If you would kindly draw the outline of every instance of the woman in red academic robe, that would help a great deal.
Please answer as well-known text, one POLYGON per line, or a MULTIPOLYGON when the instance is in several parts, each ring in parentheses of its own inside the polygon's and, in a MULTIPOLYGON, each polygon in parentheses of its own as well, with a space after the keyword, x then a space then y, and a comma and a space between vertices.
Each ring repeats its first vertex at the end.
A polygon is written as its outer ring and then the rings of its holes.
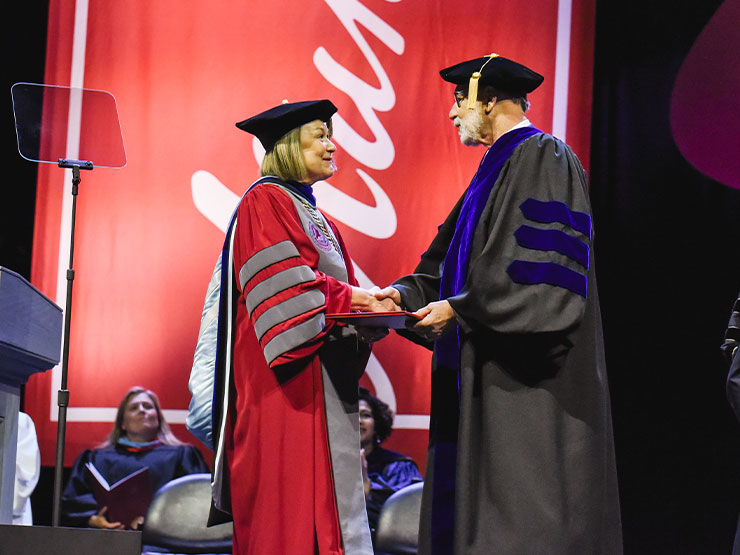
POLYGON ((233 361, 233 385, 225 435, 225 445, 234 528, 234 552, 238 554, 373 554, 365 509, 359 444, 358 383, 370 353, 370 346, 352 328, 327 321, 326 314, 386 309, 357 284, 348 251, 335 225, 318 210, 311 186, 334 175, 331 117, 337 110, 329 100, 283 104, 237 124, 239 128, 258 136, 266 151, 261 170, 263 177, 246 194, 238 207, 233 254, 238 293, 233 361))

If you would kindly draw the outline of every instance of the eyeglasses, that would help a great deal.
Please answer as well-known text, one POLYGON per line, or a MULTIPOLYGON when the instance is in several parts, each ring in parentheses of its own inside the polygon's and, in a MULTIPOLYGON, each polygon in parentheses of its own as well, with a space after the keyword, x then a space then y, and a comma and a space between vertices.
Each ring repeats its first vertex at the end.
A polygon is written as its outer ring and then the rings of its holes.
POLYGON ((457 107, 461 107, 462 105, 462 101, 465 100, 466 96, 464 92, 462 91, 455 91, 454 94, 455 101, 457 105, 457 107))

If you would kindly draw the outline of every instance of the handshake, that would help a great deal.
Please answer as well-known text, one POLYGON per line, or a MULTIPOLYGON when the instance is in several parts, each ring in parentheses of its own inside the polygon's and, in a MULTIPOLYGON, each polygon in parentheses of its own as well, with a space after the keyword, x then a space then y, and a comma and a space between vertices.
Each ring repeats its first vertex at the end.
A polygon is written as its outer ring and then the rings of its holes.
POLYGON ((392 287, 388 287, 381 289, 376 286, 368 290, 358 287, 353 286, 352 291, 351 310, 365 312, 390 312, 401 311, 401 296, 399 291, 392 287))
MULTIPOLYGON (((429 303, 413 313, 420 319, 409 327, 410 331, 429 341, 435 341, 455 328, 458 324, 457 318, 451 306, 447 300, 440 300, 429 303)), ((366 312, 391 312, 403 310, 401 294, 396 288, 389 286, 384 288, 374 287, 368 290, 352 286, 352 293, 351 310, 366 312)))

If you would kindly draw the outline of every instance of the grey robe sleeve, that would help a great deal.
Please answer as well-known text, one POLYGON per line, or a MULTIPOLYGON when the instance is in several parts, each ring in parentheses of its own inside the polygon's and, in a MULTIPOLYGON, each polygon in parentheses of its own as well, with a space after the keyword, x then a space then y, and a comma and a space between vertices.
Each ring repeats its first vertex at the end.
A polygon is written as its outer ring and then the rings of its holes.
POLYGON ((738 343, 740 339, 740 294, 734 304, 727 327, 725 334, 725 340, 721 347, 723 355, 730 364, 730 368, 726 382, 726 392, 729 403, 738 420, 740 420, 740 355, 737 349, 738 343))
MULTIPOLYGON (((401 294, 402 307, 406 310, 415 311, 425 306, 431 302, 439 300, 441 275, 445 256, 454 233, 456 223, 462 204, 465 195, 463 194, 443 224, 439 226, 438 232, 426 252, 422 254, 420 262, 412 274, 402 277, 392 284, 401 294)), ((397 334, 432 351, 434 343, 424 339, 415 333, 405 330, 396 330, 397 334)))
POLYGON ((740 337, 740 294, 735 301, 732 310, 725 333, 724 341, 721 346, 721 350, 724 357, 728 364, 732 364, 734 355, 735 355, 740 337))
POLYGON ((476 228, 466 284, 461 293, 448 299, 464 332, 486 330, 508 334, 558 334, 576 327, 584 315, 589 282, 589 267, 593 259, 591 250, 592 232, 586 178, 582 167, 570 148, 560 141, 543 134, 531 138, 517 149, 503 168, 476 228))
POLYGON ((733 358, 727 378, 726 383, 726 393, 728 401, 737 419, 740 421, 740 355, 737 351, 733 358))
POLYGON ((454 233, 457 220, 465 194, 463 194, 443 224, 439 227, 438 232, 426 252, 422 254, 421 259, 413 274, 401 278, 392 284, 401 294, 403 307, 407 310, 416 311, 431 302, 439 300, 441 274, 445 256, 454 233))

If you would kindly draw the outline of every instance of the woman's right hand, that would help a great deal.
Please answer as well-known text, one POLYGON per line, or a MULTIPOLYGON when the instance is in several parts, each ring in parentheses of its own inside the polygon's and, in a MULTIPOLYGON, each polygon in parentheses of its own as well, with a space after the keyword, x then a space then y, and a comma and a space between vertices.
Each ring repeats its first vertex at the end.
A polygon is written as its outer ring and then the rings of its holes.
POLYGON ((97 514, 90 516, 88 522, 88 526, 93 528, 106 529, 123 529, 125 528, 123 524, 119 522, 110 523, 104 515, 107 511, 108 507, 103 507, 97 514))

